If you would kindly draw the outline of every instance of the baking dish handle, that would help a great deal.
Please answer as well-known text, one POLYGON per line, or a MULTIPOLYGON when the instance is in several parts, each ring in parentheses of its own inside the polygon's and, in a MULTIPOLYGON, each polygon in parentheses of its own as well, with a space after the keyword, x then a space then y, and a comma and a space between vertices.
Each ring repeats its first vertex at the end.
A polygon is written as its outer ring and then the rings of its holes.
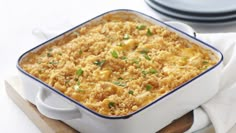
POLYGON ((194 29, 188 25, 184 23, 175 21, 167 21, 166 23, 171 26, 176 28, 188 34, 189 35, 190 35, 194 37, 196 37, 196 33, 194 29))
MULTIPOLYGON (((46 103, 45 100, 48 99, 49 95, 54 95, 51 92, 43 88, 40 88, 38 94, 37 92, 36 100, 36 104, 37 108, 41 114, 42 114, 50 118, 60 120, 69 120, 74 119, 81 118, 81 114, 80 112, 75 106, 63 108, 64 107, 53 107, 53 106, 46 103)), ((68 104, 67 102, 66 104, 68 104)))

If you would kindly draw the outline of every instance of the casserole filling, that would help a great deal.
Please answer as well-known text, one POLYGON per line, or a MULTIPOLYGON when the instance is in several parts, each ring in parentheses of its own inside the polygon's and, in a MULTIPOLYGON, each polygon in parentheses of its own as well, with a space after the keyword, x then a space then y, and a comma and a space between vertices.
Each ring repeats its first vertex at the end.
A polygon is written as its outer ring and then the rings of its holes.
POLYGON ((92 110, 103 115, 112 116, 124 116, 140 109, 145 106, 184 83, 190 80, 209 68, 216 64, 217 60, 216 56, 211 51, 201 47, 179 36, 175 33, 170 31, 165 28, 146 21, 133 14, 125 13, 117 13, 103 16, 101 20, 87 24, 79 28, 74 32, 64 36, 64 37, 27 54, 20 62, 20 66, 27 72, 58 90, 92 110))

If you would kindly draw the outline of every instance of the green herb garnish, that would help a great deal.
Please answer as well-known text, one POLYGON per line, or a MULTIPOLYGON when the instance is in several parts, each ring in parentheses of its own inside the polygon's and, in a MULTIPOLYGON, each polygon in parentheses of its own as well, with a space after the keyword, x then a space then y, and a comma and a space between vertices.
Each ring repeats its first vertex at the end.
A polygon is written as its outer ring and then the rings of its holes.
POLYGON ((112 82, 116 85, 123 87, 127 86, 125 84, 118 81, 117 81, 112 82))
POLYGON ((79 82, 78 80, 77 85, 80 85, 80 81, 79 82))
POLYGON ((85 90, 79 89, 79 92, 85 92, 85 90))
POLYGON ((109 108, 111 108, 115 107, 115 103, 113 102, 109 102, 108 105, 109 108))
POLYGON ((145 59, 150 60, 152 59, 146 54, 145 54, 143 55, 145 59))
POLYGON ((47 53, 47 57, 52 57, 52 54, 51 53, 47 53))
POLYGON ((103 63, 104 64, 106 60, 103 60, 101 61, 98 60, 94 62, 94 64, 101 67, 102 65, 103 67, 103 63))
POLYGON ((145 29, 147 27, 144 25, 140 25, 136 27, 136 29, 141 30, 145 29))
POLYGON ((157 72, 158 71, 152 68, 150 70, 149 68, 149 73, 152 74, 156 74, 157 72))
POLYGON ((132 95, 133 95, 134 91, 133 93, 133 90, 129 90, 129 92, 128 93, 132 95))
POLYGON ((188 57, 182 57, 182 60, 187 61, 188 59, 188 57))
POLYGON ((206 61, 203 61, 202 64, 208 64, 210 62, 206 61))
POLYGON ((123 78, 119 77, 118 80, 123 80, 123 78))
POLYGON ((147 73, 144 69, 142 72, 143 76, 145 76, 149 73, 148 72, 147 73))
POLYGON ((83 71, 80 67, 76 72, 77 75, 80 76, 83 74, 83 71))
POLYGON ((198 70, 205 70, 209 67, 207 66, 208 65, 204 66, 198 70))
POLYGON ((79 54, 80 55, 84 52, 81 50, 78 52, 79 54))
POLYGON ((114 58, 118 58, 118 54, 114 49, 111 53, 111 54, 114 58))
POLYGON ((141 59, 134 58, 133 60, 132 58, 132 63, 139 64, 140 60, 141 59))
POLYGON ((50 60, 49 64, 55 65, 59 63, 55 61, 51 61, 50 60))
POLYGON ((141 54, 147 54, 149 51, 146 49, 142 49, 144 50, 140 51, 141 54))
POLYGON ((122 56, 121 58, 122 60, 126 60, 128 58, 126 56, 122 56))
POLYGON ((147 36, 149 36, 153 35, 153 34, 149 28, 147 30, 147 34, 146 32, 147 36))
POLYGON ((152 85, 149 84, 148 83, 145 87, 147 91, 151 90, 153 88, 152 85))
POLYGON ((123 38, 124 40, 128 40, 129 39, 129 35, 127 34, 125 34, 123 38))
POLYGON ((144 58, 148 60, 151 60, 151 58, 147 55, 149 51, 146 49, 143 50, 139 52, 142 54, 143 54, 144 58))

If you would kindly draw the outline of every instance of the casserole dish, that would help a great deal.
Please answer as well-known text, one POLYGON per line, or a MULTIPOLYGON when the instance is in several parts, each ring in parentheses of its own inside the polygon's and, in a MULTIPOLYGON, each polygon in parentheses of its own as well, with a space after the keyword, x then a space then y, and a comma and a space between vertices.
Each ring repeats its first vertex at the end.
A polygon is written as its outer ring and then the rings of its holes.
POLYGON ((101 15, 76 27, 44 43, 24 53, 18 60, 17 67, 23 79, 23 83, 25 86, 24 91, 24 95, 26 99, 35 104, 41 113, 51 118, 61 120, 81 132, 99 132, 106 133, 112 132, 116 133, 149 132, 156 132, 177 118, 197 107, 208 100, 217 93, 218 89, 219 73, 223 58, 222 54, 216 49, 211 46, 184 33, 162 22, 151 17, 135 11, 129 10, 114 10, 101 15), (117 15, 122 18, 128 18, 132 15, 143 19, 149 22, 165 28, 177 34, 181 37, 188 40, 209 51, 215 55, 211 57, 216 59, 216 63, 202 72, 197 76, 178 86, 148 104, 137 110, 126 115, 118 116, 111 116, 98 113, 92 110, 73 99, 65 95, 39 79, 25 71, 20 65, 32 52, 36 52, 48 45, 58 44, 58 40, 63 40, 64 44, 68 40, 70 40, 70 35, 83 26, 95 23, 99 23, 103 17, 108 15, 114 16, 117 15), (217 84, 208 84, 214 82, 217 84))

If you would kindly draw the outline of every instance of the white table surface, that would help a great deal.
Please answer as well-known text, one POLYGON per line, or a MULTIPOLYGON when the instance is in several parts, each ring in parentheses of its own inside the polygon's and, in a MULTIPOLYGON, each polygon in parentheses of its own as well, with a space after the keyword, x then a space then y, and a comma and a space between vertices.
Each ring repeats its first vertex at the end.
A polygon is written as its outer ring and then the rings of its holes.
MULTIPOLYGON (((110 10, 122 8, 131 9, 137 10, 157 18, 160 18, 158 14, 148 7, 143 0, 101 0, 103 1, 95 0, 40 0, 36 1, 32 0, 0 0, 0 46, 0 62, 1 60, 0 79, 1 82, 0 87, 0 132, 13 133, 17 132, 20 133, 36 133, 40 132, 39 130, 26 116, 7 96, 5 91, 4 86, 2 81, 8 77, 17 73, 16 67, 15 66, 17 58, 24 52, 42 42, 32 35, 32 29, 43 26, 48 26, 48 27, 57 29, 61 22, 60 20, 67 20, 73 24, 78 24, 87 20, 97 15, 110 10)), ((203 26, 193 25, 197 32, 236 32, 236 24, 230 24, 232 25, 216 26, 203 26)), ((67 28, 71 28, 70 26, 67 28)))

